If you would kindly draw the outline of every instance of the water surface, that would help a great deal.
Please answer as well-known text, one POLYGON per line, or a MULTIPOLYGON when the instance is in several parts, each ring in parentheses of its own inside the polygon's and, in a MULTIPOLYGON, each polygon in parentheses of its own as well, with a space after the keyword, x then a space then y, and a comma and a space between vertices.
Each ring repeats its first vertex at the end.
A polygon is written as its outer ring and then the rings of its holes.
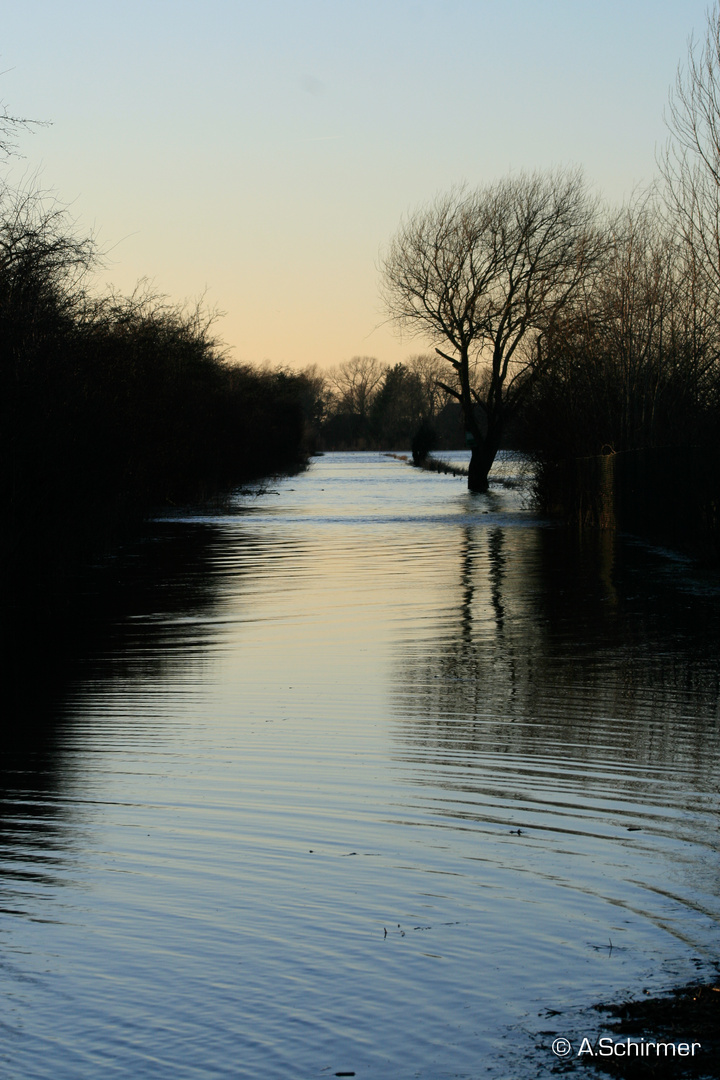
MULTIPOLYGON (((307 474, 274 482, 268 491, 239 493, 223 511, 182 513, 155 523, 147 539, 116 562, 115 614, 100 620, 52 697, 39 699, 28 684, 3 759, 0 813, 0 977, 5 1005, 0 1026, 1 1074, 14 1079, 92 1080, 97 1077, 208 1078, 327 1077, 341 1071, 378 1079, 550 1076, 552 1035, 599 1031, 593 1002, 684 981, 718 961, 719 612, 717 583, 679 558, 609 534, 577 535, 537 519, 523 495, 521 462, 509 454, 499 464, 488 496, 469 496, 459 479, 425 473, 378 454, 331 454, 316 460, 307 474)), ((46 661, 38 654, 32 666, 39 684, 46 661)))

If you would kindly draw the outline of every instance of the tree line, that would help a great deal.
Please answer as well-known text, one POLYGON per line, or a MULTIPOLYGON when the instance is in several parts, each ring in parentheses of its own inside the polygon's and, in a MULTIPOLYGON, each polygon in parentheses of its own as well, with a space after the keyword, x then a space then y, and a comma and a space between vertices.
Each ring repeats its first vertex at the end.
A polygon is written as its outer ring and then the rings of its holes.
POLYGON ((414 450, 416 456, 423 456, 433 449, 453 449, 464 445, 459 413, 452 398, 442 386, 444 363, 433 353, 411 355, 405 362, 389 365, 372 356, 355 356, 327 370, 313 366, 296 374, 306 381, 308 392, 306 415, 310 445, 317 450, 414 450))

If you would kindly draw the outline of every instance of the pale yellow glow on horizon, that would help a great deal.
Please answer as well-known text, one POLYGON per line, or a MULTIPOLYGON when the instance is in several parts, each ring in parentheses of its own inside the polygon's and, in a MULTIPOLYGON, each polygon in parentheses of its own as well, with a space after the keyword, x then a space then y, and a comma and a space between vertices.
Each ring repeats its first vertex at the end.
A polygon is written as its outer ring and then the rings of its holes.
POLYGON ((665 137, 663 108, 689 33, 705 26, 705 3, 691 0, 680 8, 670 0, 610 0, 601 6, 554 0, 540 6, 530 0, 398 0, 348 5, 316 1, 271 0, 265 5, 225 0, 142 3, 128 0, 121 8, 77 0, 61 5, 31 0, 4 11, 0 96, 12 113, 52 121, 21 140, 24 160, 10 165, 8 180, 37 174, 39 183, 69 204, 81 230, 96 230, 107 261, 97 279, 130 293, 143 277, 174 301, 204 299, 226 315, 217 329, 238 362, 328 367, 356 355, 372 355, 390 365, 428 347, 422 339, 400 338, 385 321, 378 293, 377 259, 405 213, 457 183, 484 184, 515 170, 577 164, 608 199, 615 203, 655 177, 655 151, 665 137))

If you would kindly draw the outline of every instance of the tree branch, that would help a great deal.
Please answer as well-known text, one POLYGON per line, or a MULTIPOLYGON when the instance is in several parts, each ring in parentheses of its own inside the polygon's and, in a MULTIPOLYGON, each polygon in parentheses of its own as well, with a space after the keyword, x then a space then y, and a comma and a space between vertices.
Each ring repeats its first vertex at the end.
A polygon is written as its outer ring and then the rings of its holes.
POLYGON ((437 379, 437 385, 444 390, 453 397, 459 401, 463 400, 462 399, 462 394, 441 381, 437 379))

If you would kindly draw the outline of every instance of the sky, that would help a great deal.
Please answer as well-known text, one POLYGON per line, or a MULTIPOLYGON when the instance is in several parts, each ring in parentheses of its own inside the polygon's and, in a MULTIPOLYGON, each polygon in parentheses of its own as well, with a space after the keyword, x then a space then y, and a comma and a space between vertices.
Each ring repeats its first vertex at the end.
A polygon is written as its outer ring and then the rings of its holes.
POLYGON ((378 289, 380 255, 405 215, 455 184, 483 185, 517 171, 579 165, 601 196, 616 205, 656 177, 656 153, 667 137, 662 115, 691 34, 704 35, 706 0, 420 0, 62 0, 0 0, 0 97, 10 113, 48 122, 20 139, 21 158, 4 166, 7 182, 38 185, 66 203, 80 233, 93 232, 106 256, 96 282, 130 293, 142 278, 175 302, 204 303, 224 314, 216 329, 237 362, 329 367, 357 355, 372 355, 391 365, 427 347, 422 340, 399 336, 383 312, 378 289))

